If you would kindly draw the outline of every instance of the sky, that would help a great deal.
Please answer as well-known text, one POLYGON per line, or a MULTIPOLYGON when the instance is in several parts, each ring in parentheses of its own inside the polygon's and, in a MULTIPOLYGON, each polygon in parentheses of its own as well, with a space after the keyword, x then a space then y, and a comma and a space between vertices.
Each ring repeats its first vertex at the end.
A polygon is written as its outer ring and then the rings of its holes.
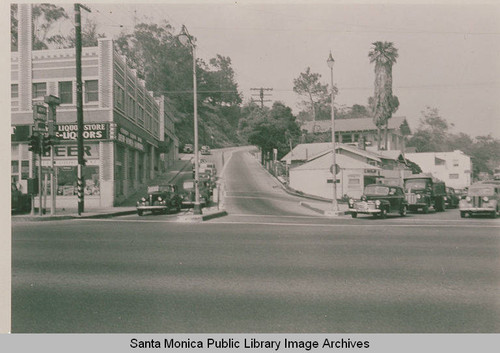
MULTIPOLYGON (((268 99, 282 101, 298 113, 300 97, 293 91, 293 80, 308 67, 320 74, 322 83, 330 84, 330 70, 325 62, 330 51, 335 59, 334 83, 340 90, 335 102, 339 106, 366 105, 369 97, 373 95, 374 65, 369 63, 368 54, 374 41, 391 41, 398 50, 400 56, 393 68, 393 94, 399 97, 400 107, 394 115, 406 116, 413 130, 417 127, 426 107, 437 108, 443 118, 454 125, 453 132, 464 132, 473 136, 491 134, 500 138, 500 3, 494 1, 484 5, 461 2, 433 4, 381 3, 345 3, 330 1, 272 1, 268 2, 211 0, 202 2, 164 1, 150 4, 86 2, 92 13, 82 12, 82 19, 89 18, 98 23, 98 30, 111 37, 117 36, 121 31, 131 32, 135 23, 168 21, 178 32, 184 23, 191 34, 197 38, 197 56, 207 61, 218 54, 230 57, 238 85, 245 101, 258 93, 250 88, 273 88, 268 99)), ((73 18, 73 4, 66 3, 68 13, 73 18)))

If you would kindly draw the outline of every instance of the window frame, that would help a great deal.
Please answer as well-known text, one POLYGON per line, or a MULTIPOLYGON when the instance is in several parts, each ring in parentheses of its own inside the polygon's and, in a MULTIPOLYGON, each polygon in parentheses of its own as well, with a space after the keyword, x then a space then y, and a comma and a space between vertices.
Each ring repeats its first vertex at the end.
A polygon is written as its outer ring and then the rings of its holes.
POLYGON ((73 81, 59 81, 58 84, 58 92, 61 103, 62 104, 73 104, 73 81), (61 89, 64 84, 68 84, 69 83, 71 87, 71 90, 68 92, 64 91, 61 89), (68 95, 69 93, 71 100, 70 101, 66 101, 64 97, 68 95))

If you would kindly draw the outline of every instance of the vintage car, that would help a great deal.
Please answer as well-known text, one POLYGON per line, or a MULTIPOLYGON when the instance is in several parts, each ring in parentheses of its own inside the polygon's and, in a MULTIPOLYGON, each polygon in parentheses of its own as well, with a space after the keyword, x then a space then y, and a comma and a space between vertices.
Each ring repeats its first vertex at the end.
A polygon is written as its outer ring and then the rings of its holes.
POLYGON ((193 153, 194 149, 193 145, 191 144, 186 144, 183 149, 184 154, 185 153, 189 153, 187 154, 193 153))
MULTIPOLYGON (((183 182, 183 189, 181 193, 182 199, 182 206, 186 208, 194 206, 195 200, 195 189, 194 185, 195 181, 192 178, 183 182)), ((211 190, 208 181, 200 180, 199 183, 199 187, 200 205, 206 205, 210 202, 211 190)))
POLYGON ((430 174, 415 174, 404 179, 404 186, 409 210, 412 211, 422 210, 424 213, 428 213, 431 207, 436 211, 440 212, 445 210, 444 198, 446 195, 446 188, 445 183, 435 178, 430 174))
POLYGON ((182 204, 182 198, 179 193, 176 185, 169 184, 167 185, 161 185, 149 186, 147 191, 148 193, 148 197, 142 197, 136 204, 137 212, 139 216, 142 216, 145 211, 150 211, 153 213, 162 213, 166 214, 172 210, 180 211, 182 204))
MULTIPOLYGON (((217 173, 215 163, 204 161, 206 162, 201 162, 199 165, 199 174, 209 174, 213 176, 215 176, 217 173)), ((195 177, 195 173, 194 164, 193 167, 193 178, 195 177)))
POLYGON ((446 187, 446 195, 444 198, 445 207, 450 208, 456 208, 458 207, 460 198, 455 191, 455 189, 451 187, 446 187))
POLYGON ((372 184, 365 187, 364 192, 359 201, 353 199, 349 199, 349 211, 353 219, 356 218, 358 214, 370 214, 376 217, 384 218, 391 213, 396 213, 402 216, 406 216, 408 208, 408 204, 406 200, 402 187, 383 184, 372 184))
POLYGON ((12 213, 17 212, 23 212, 30 211, 31 207, 31 201, 29 195, 23 194, 18 188, 15 183, 11 183, 11 211, 12 213))
POLYGON ((202 146, 200 151, 202 155, 210 155, 211 153, 210 147, 205 145, 206 146, 202 146))
POLYGON ((476 215, 489 215, 493 218, 497 217, 500 210, 499 198, 500 190, 500 183, 489 183, 484 182, 482 183, 478 183, 471 185, 468 189, 467 196, 463 196, 459 204, 460 214, 463 219, 467 215, 471 216, 476 215))

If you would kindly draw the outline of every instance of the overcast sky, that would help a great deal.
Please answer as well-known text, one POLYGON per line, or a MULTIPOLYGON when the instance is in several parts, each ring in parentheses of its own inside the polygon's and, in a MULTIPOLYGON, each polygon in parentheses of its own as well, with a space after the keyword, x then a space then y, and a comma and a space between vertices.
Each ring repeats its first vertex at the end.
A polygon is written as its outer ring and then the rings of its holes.
MULTIPOLYGON (((309 66, 313 72, 321 73, 323 83, 330 83, 330 71, 325 62, 331 49, 335 61, 334 82, 340 89, 336 100, 337 105, 367 104, 368 96, 373 95, 374 65, 370 64, 367 55, 374 41, 392 41, 399 52, 399 58, 393 68, 393 91, 399 98, 400 106, 395 115, 407 116, 413 130, 417 127, 421 112, 428 106, 439 109, 442 116, 455 125, 454 132, 463 131, 473 136, 491 133, 500 138, 500 4, 493 2, 488 5, 449 3, 437 5, 381 4, 344 4, 327 1, 321 3, 301 2, 290 3, 274 2, 259 4, 254 1, 209 1, 187 4, 183 2, 167 1, 153 4, 107 4, 87 2, 93 12, 82 14, 98 22, 99 30, 113 37, 122 31, 132 31, 134 22, 167 20, 178 31, 184 23, 191 34, 197 38, 198 56, 207 60, 217 54, 231 57, 237 81, 246 101, 256 92, 249 89, 260 87, 273 88, 271 99, 283 101, 297 112, 299 98, 293 91, 293 80, 309 66)), ((73 18, 73 6, 68 4, 68 12, 73 18)))

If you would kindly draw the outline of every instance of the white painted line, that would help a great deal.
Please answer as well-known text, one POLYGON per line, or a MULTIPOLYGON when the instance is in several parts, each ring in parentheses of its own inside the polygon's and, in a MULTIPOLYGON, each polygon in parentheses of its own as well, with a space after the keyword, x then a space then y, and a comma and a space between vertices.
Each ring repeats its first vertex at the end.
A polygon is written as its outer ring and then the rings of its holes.
MULTIPOLYGON (((481 228, 500 228, 500 225, 454 225, 450 224, 444 225, 439 225, 409 224, 360 224, 326 223, 300 223, 278 222, 256 222, 234 221, 216 221, 214 222, 203 222, 203 226, 210 225, 219 225, 223 224, 228 225, 256 225, 275 226, 316 227, 327 227, 331 228, 346 227, 367 227, 371 228, 375 227, 380 228, 387 228, 394 227, 403 228, 407 227, 412 228, 433 228, 431 227, 442 228, 446 227, 451 228, 472 228, 476 229, 481 228)), ((135 220, 113 219, 81 219, 81 221, 100 222, 118 222, 141 223, 176 223, 183 224, 177 220, 135 220)))

